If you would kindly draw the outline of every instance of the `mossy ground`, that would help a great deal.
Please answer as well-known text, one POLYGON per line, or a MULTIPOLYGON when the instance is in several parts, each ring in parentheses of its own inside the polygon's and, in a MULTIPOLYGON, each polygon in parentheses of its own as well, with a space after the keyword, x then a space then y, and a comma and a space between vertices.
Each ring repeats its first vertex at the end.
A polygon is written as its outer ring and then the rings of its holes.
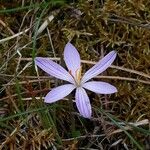
MULTIPOLYGON (((16 1, 2 0, 0 4, 0 58, 1 62, 0 73, 1 100, 0 101, 0 137, 1 149, 55 149, 53 148, 70 150, 79 149, 119 149, 150 149, 150 130, 149 126, 150 106, 150 0, 134 0, 118 1, 112 0, 66 1, 47 1, 43 2, 39 0, 16 1), (118 54, 113 67, 109 68, 100 78, 94 79, 106 81, 117 87, 118 91, 116 94, 108 95, 98 95, 88 92, 93 110, 93 117, 91 120, 80 117, 74 104, 70 103, 74 98, 74 94, 54 104, 47 105, 43 102, 43 98, 50 89, 58 85, 62 84, 62 81, 49 77, 42 71, 38 69, 39 77, 31 60, 36 56, 50 57, 55 59, 57 57, 63 58, 64 45, 69 41, 79 50, 82 59, 87 61, 83 65, 83 72, 91 67, 90 60, 95 62, 115 48, 118 54), (48 22, 48 26, 39 34, 37 34, 39 28, 50 15, 54 16, 53 20, 48 22), (23 31, 29 28, 29 31, 11 39, 5 39, 23 31)), ((60 63, 64 66, 64 61, 57 61, 60 63)))

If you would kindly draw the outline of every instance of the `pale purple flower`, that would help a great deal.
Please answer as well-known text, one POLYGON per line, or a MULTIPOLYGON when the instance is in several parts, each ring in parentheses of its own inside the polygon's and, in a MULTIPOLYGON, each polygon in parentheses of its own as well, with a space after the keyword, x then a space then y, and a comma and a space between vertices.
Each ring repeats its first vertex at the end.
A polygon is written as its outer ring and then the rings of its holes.
POLYGON ((46 95, 45 100, 46 103, 52 103, 64 98, 65 97, 71 93, 75 88, 76 90, 75 95, 75 99, 76 105, 81 115, 86 118, 90 118, 92 113, 92 111, 90 101, 85 89, 92 91, 99 94, 111 94, 117 92, 117 91, 116 87, 115 87, 110 84, 105 82, 95 81, 88 81, 91 79, 104 71, 112 64, 116 57, 116 52, 112 51, 109 53, 90 69, 81 77, 81 61, 80 56, 78 52, 74 46, 70 43, 67 43, 64 50, 64 58, 68 71, 66 71, 63 67, 47 58, 37 57, 35 59, 35 64, 43 70, 50 75, 62 80, 68 81, 69 83, 54 88, 46 95))

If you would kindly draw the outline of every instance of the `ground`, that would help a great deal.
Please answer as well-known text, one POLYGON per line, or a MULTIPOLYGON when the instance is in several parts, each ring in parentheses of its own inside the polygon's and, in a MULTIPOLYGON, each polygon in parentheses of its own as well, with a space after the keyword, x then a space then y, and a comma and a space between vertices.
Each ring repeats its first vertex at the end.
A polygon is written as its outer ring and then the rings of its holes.
POLYGON ((83 149, 113 149, 118 150, 122 149, 129 150, 141 150, 150 149, 150 130, 149 126, 150 106, 150 8, 150 0, 128 0, 124 1, 110 0, 90 0, 86 1, 82 0, 75 1, 51 0, 44 1, 38 0, 1 0, 0 5, 0 88, 0 149, 15 149, 19 150, 40 149, 64 149, 68 150, 83 149), (40 69, 36 70, 33 59, 37 56, 44 57, 48 57, 65 67, 63 59, 63 53, 65 45, 69 40, 78 50, 81 56, 83 73, 101 58, 112 50, 117 50, 117 57, 112 66, 93 80, 102 81, 106 81, 118 88, 118 93, 110 95, 98 95, 91 92, 87 92, 90 99, 93 113, 91 119, 86 119, 80 116, 74 102, 74 93, 64 99, 52 104, 44 104, 44 96, 54 87, 62 84, 64 82, 49 76, 40 69))

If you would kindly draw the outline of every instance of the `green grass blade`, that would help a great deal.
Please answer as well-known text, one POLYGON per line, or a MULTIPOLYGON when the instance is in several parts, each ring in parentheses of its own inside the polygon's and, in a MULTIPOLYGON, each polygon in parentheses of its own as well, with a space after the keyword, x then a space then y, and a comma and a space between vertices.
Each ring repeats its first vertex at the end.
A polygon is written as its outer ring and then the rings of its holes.
MULTIPOLYGON (((22 116, 33 113, 34 112, 44 111, 47 110, 47 106, 46 108, 45 106, 43 107, 34 109, 22 112, 18 113, 17 114, 6 117, 0 117, 0 122, 2 122, 10 120, 15 118, 18 117, 22 116)), ((49 109, 51 106, 48 107, 49 109)))
POLYGON ((1 14, 4 13, 2 14, 7 13, 15 13, 13 12, 23 11, 28 9, 32 9, 40 6, 40 4, 33 4, 35 5, 31 5, 22 7, 13 8, 9 9, 0 10, 0 14, 1 14))
POLYGON ((113 116, 111 115, 108 113, 107 113, 101 109, 97 110, 102 113, 106 116, 117 126, 122 130, 123 130, 125 134, 129 137, 132 142, 136 145, 139 150, 143 150, 143 147, 132 137, 130 133, 125 130, 123 126, 118 123, 114 118, 115 117, 111 117, 113 116))

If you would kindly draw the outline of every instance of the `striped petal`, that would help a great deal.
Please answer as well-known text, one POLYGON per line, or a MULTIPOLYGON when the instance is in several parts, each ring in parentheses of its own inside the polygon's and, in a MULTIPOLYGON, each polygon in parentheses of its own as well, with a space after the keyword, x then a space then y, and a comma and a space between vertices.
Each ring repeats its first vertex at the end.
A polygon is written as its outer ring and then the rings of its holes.
POLYGON ((72 75, 75 77, 76 72, 79 68, 80 69, 81 62, 80 57, 80 56, 77 50, 71 43, 67 43, 64 50, 64 59, 67 67, 70 72, 71 70, 72 75))
POLYGON ((54 88, 46 95, 45 100, 46 103, 52 103, 64 98, 65 97, 71 93, 75 88, 76 87, 72 84, 64 84, 66 85, 59 86, 55 88, 54 88))
POLYGON ((83 87, 89 90, 99 94, 111 94, 117 92, 116 86, 115 88, 113 85, 112 85, 108 83, 104 82, 90 81, 92 82, 87 82, 83 84, 83 87))
POLYGON ((59 79, 61 79, 69 82, 74 83, 74 80, 70 74, 62 67, 58 64, 54 62, 47 58, 37 57, 35 59, 35 64, 43 70, 50 75, 59 79))
POLYGON ((96 64, 90 69, 85 73, 82 79, 82 83, 84 83, 94 77, 106 70, 113 62, 115 60, 117 53, 116 55, 116 51, 112 51, 109 53, 96 64))
POLYGON ((76 102, 76 105, 81 115, 86 118, 91 118, 92 111, 90 101, 88 96, 86 92, 82 87, 78 87, 76 90, 75 98, 76 102))

